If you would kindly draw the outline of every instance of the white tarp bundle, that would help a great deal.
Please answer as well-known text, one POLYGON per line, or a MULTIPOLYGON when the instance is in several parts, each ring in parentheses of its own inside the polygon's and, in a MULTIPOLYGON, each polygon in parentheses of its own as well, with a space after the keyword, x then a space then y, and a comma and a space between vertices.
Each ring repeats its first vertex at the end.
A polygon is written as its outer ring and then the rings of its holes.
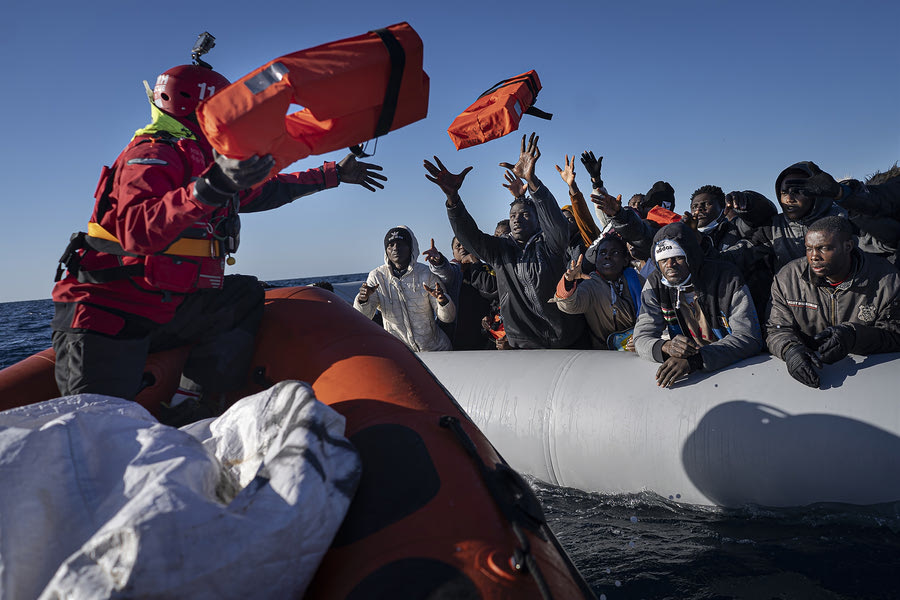
POLYGON ((139 404, 105 396, 84 395, 61 398, 0 413, 0 598, 13 600, 37 598, 262 598, 300 596, 307 586, 342 521, 359 480, 361 465, 358 454, 343 435, 345 418, 317 400, 306 383, 282 382, 269 390, 239 401, 220 417, 177 429, 160 424, 139 404))

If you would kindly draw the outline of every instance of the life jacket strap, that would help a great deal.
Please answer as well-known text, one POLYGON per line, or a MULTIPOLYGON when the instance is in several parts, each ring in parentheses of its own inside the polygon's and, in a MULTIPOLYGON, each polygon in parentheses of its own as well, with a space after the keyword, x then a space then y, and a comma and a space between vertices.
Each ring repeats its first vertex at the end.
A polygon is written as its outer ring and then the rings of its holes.
MULTIPOLYGON (((388 52, 391 63, 391 69, 378 121, 373 136, 376 140, 390 131, 394 119, 399 98, 400 90, 406 63, 406 52, 393 33, 386 28, 381 28, 369 32, 378 35, 388 52)), ((375 154, 367 154, 360 143, 348 149, 358 158, 364 158, 375 154)))

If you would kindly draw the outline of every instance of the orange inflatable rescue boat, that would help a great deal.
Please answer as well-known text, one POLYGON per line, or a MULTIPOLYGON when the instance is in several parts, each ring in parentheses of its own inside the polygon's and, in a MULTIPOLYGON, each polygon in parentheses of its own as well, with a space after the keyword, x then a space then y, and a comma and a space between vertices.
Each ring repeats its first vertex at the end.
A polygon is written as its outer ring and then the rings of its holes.
MULTIPOLYGON (((269 289, 248 386, 233 399, 257 392, 279 381, 292 379, 310 382, 318 398, 346 417, 346 435, 362 455, 363 475, 350 509, 306 594, 306 598, 348 599, 449 597, 458 598, 593 598, 593 593, 547 526, 539 502, 525 481, 513 471, 432 374, 404 344, 330 292, 314 287, 269 289)), ((0 410, 57 396, 53 375, 53 352, 48 349, 0 372, 0 410)), ((152 411, 174 392, 187 350, 180 349, 151 356, 145 378, 148 384, 137 399, 152 411)))
POLYGON ((220 91, 198 106, 197 114, 200 125, 213 147, 223 155, 242 159, 271 153, 276 160, 275 172, 302 158, 354 146, 424 118, 428 113, 429 79, 423 68, 423 41, 408 23, 403 22, 357 36, 289 54, 271 61, 220 91), (293 103, 303 109, 287 114, 293 103))
POLYGON ((454 120, 447 130, 457 150, 486 142, 501 137, 518 129, 523 114, 528 114, 549 120, 553 115, 540 110, 533 106, 541 87, 537 72, 533 70, 499 82, 480 95, 478 99, 454 120))

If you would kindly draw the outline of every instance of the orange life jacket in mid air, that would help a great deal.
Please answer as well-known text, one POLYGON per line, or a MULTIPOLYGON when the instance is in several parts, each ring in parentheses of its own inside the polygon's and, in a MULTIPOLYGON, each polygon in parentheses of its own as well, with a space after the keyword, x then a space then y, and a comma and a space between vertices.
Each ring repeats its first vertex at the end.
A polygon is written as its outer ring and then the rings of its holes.
POLYGON ((272 154, 276 161, 274 173, 302 158, 356 145, 424 118, 428 113, 429 79, 423 68, 423 42, 409 24, 403 22, 358 36, 299 51, 273 60, 220 91, 199 106, 197 112, 199 122, 212 147, 225 156, 242 159, 257 155, 272 154), (287 114, 291 104, 300 105, 301 110, 287 114))
POLYGON ((448 132, 457 150, 486 142, 503 136, 517 129, 523 114, 528 114, 549 120, 553 115, 537 109, 533 105, 542 86, 535 70, 531 70, 518 76, 501 81, 480 95, 478 99, 457 117, 449 127, 448 132))

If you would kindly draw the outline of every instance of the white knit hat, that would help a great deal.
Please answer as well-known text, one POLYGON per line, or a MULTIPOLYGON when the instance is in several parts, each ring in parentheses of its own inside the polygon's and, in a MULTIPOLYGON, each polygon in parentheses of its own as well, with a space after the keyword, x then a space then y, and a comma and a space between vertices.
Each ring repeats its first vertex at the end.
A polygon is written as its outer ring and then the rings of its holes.
POLYGON ((666 238, 659 241, 656 245, 654 251, 654 256, 657 263, 665 259, 681 256, 686 256, 685 252, 678 242, 673 239, 666 238))

